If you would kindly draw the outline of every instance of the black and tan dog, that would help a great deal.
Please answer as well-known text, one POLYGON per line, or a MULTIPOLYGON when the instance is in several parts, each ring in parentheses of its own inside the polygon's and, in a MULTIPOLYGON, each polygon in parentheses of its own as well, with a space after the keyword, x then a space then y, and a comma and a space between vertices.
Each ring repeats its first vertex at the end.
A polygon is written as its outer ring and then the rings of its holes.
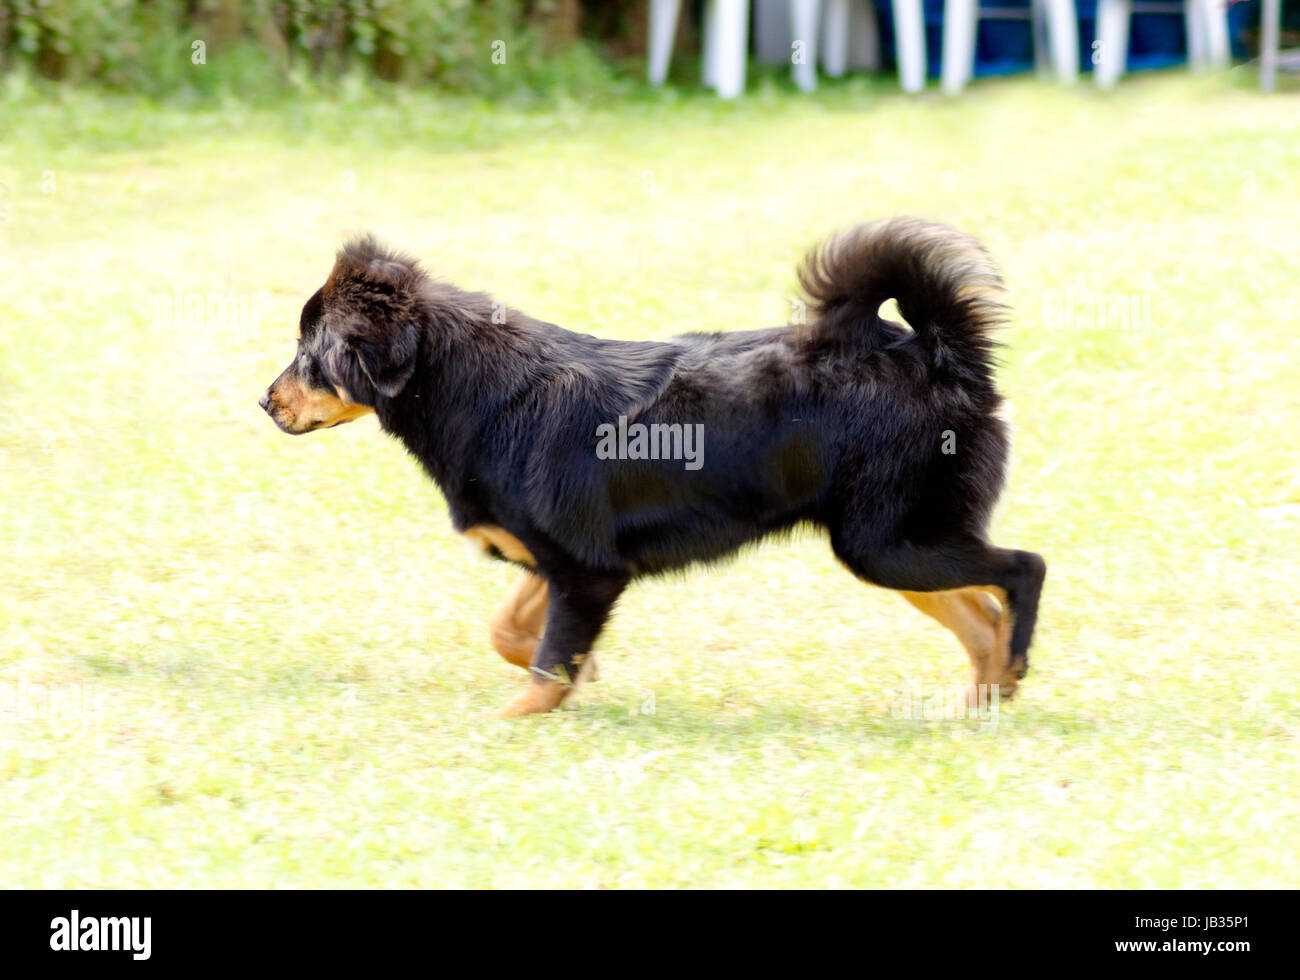
POLYGON ((581 678, 594 643, 618 597, 633 579, 719 558, 748 543, 803 522, 826 527, 836 556, 862 580, 893 590, 955 633, 970 655, 974 685, 996 685, 1008 697, 1024 675, 1046 566, 1039 554, 993 547, 986 537, 988 518, 1002 487, 1009 443, 991 370, 1001 282, 979 243, 945 227, 908 218, 853 227, 812 252, 799 272, 809 312, 803 323, 763 330, 691 333, 660 342, 614 341, 573 333, 431 278, 413 261, 365 237, 345 244, 328 279, 302 309, 297 355, 260 401, 283 431, 296 434, 337 425, 370 412, 418 459, 446 495, 454 526, 493 555, 529 569, 491 621, 492 642, 507 660, 532 671, 531 686, 497 714, 511 716, 553 710, 581 678), (665 452, 599 451, 612 428, 639 424, 662 436, 665 452), (685 426, 701 435, 703 453, 693 466, 673 457, 685 426), (880 317, 881 303, 893 297, 910 327, 880 317))

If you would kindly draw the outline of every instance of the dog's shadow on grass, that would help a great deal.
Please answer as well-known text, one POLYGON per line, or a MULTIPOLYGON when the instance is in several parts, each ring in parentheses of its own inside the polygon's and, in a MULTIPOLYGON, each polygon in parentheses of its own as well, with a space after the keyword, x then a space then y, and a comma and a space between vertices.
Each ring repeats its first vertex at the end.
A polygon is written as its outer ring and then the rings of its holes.
POLYGON ((735 708, 661 699, 650 709, 611 702, 585 703, 565 711, 576 723, 596 726, 605 734, 658 743, 667 737, 676 740, 735 740, 739 742, 812 738, 870 740, 903 743, 953 737, 996 737, 1000 732, 1018 737, 1077 731, 1086 720, 1028 705, 1004 706, 963 717, 903 716, 877 704, 831 709, 793 703, 764 703, 735 708))

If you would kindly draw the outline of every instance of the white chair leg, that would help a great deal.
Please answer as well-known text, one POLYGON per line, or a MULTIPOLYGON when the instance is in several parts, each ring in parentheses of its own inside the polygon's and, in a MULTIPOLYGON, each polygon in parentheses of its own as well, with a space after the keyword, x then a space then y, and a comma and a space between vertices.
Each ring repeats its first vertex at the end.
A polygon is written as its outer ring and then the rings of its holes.
POLYGON ((828 76, 837 78, 843 76, 847 68, 849 50, 850 28, 850 0, 827 0, 823 19, 822 54, 823 65, 828 76))
POLYGON ((941 78, 943 92, 948 95, 959 94, 973 75, 975 49, 978 0, 944 0, 941 78))
POLYGON ((1131 9, 1131 0, 1099 0, 1097 15, 1097 40, 1100 44, 1096 50, 1097 57, 1095 73, 1097 83, 1100 88, 1112 88, 1126 67, 1131 9))
POLYGON ((851 6, 850 29, 850 67, 871 71, 879 70, 882 62, 880 34, 877 14, 874 5, 867 0, 854 0, 851 6))
POLYGON ((649 81, 652 86, 660 86, 665 81, 670 61, 679 16, 681 0, 652 0, 649 11, 648 68, 649 81))
POLYGON ((1205 70, 1208 63, 1207 40, 1206 30, 1207 26, 1207 5, 1205 0, 1187 0, 1184 4, 1184 15, 1187 44, 1188 66, 1195 71, 1205 70))
POLYGON ((720 97, 727 99, 737 97, 744 92, 748 52, 748 24, 749 0, 716 0, 715 28, 717 36, 714 48, 717 66, 715 75, 717 92, 720 97))
POLYGON ((1077 16, 1073 0, 1044 0, 1047 41, 1050 47, 1052 66, 1058 80, 1066 84, 1072 84, 1077 81, 1079 70, 1078 54, 1079 50, 1077 16))
POLYGON ((1262 0, 1261 21, 1260 73, 1261 89, 1265 92, 1272 92, 1275 88, 1278 55, 1280 46, 1280 28, 1281 6, 1280 0, 1262 0))
POLYGON ((1228 5, 1226 0, 1202 0, 1204 7, 1204 17, 1203 22, 1205 30, 1207 67, 1211 70, 1220 71, 1228 68, 1231 60, 1231 52, 1228 27, 1228 5))
POLYGON ((923 12, 921 0, 892 0, 897 54, 901 87, 906 92, 913 93, 922 91, 925 87, 926 67, 926 54, 923 12))
POLYGON ((816 89, 817 30, 820 0, 790 0, 790 12, 793 42, 801 47, 798 52, 799 60, 793 60, 796 56, 796 49, 792 46, 792 76, 796 86, 807 93, 816 89))

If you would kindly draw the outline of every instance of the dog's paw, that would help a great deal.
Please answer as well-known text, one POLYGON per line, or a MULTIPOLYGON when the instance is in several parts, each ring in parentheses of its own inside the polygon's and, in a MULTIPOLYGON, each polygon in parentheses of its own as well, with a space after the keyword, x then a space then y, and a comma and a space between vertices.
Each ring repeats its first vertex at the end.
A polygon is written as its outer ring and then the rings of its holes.
POLYGON ((999 655, 995 652, 981 665, 973 671, 967 698, 977 697, 982 688, 987 704, 991 693, 995 688, 1001 701, 1011 700, 1017 692, 1021 682, 1028 672, 1027 657, 1012 658, 1005 653, 999 655))
POLYGON ((997 681, 990 681, 978 678, 967 686, 965 692, 965 704, 968 710, 983 710, 997 704, 1011 700, 1018 690, 1018 681, 1013 675, 1007 674, 997 681))
POLYGON ((512 719, 532 714, 546 713, 558 707, 569 693, 571 689, 570 685, 549 681, 533 681, 526 690, 519 694, 503 707, 486 715, 488 720, 512 719))

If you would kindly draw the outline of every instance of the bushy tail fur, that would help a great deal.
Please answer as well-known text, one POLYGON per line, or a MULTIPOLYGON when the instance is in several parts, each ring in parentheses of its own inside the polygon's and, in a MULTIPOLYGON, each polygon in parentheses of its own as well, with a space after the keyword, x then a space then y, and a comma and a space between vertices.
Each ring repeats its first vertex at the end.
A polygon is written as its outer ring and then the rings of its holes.
POLYGON ((797 274, 809 306, 809 329, 814 337, 883 346, 898 342, 897 331, 880 318, 879 307, 892 297, 915 334, 912 339, 924 346, 931 369, 968 382, 991 383, 995 346, 991 331, 1004 319, 1003 283, 987 251, 973 238, 943 225, 905 217, 861 224, 830 238, 807 256, 797 274))

